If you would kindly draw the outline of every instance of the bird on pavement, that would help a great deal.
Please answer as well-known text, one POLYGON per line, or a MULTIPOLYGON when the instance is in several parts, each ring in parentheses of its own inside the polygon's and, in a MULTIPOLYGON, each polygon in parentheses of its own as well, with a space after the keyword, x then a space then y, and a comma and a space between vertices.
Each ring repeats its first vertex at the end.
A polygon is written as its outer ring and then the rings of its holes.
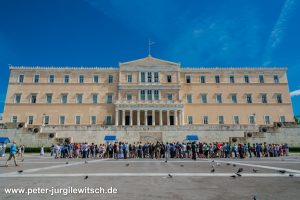
POLYGON ((129 164, 129 163, 127 163, 126 165, 128 168, 129 164))
POLYGON ((294 175, 293 174, 289 174, 289 177, 294 177, 294 175))
POLYGON ((213 167, 211 170, 211 173, 214 173, 215 171, 215 169, 213 167))
POLYGON ((242 175, 238 173, 235 174, 240 177, 242 176, 242 175))
POLYGON ((170 174, 168 174, 169 178, 170 178, 174 177, 170 174))
POLYGON ((227 163, 228 166, 232 164, 228 163, 227 163))
POLYGON ((236 167, 236 164, 233 164, 233 167, 236 167))
POLYGON ((253 168, 253 172, 256 173, 260 170, 258 170, 253 168))
POLYGON ((260 200, 255 196, 254 195, 253 200, 260 200))
POLYGON ((22 173, 23 171, 24 170, 19 170, 18 173, 22 173))
POLYGON ((236 175, 233 175, 229 177, 236 178, 236 175))
POLYGON ((220 166, 221 164, 217 162, 217 164, 215 165, 220 166))
POLYGON ((23 162, 24 162, 24 158, 20 161, 23 162))
POLYGON ((239 168, 237 172, 237 173, 241 173, 243 170, 243 168, 239 168))
POLYGON ((89 161, 85 160, 85 164, 89 163, 87 162, 89 161))
POLYGON ((66 164, 69 164, 67 161, 66 164))
POLYGON ((88 178, 88 176, 86 176, 85 175, 84 180, 87 180, 88 178))
POLYGON ((182 165, 181 163, 180 167, 184 167, 183 163, 182 165))
POLYGON ((284 170, 278 170, 278 172, 283 174, 287 172, 284 170))

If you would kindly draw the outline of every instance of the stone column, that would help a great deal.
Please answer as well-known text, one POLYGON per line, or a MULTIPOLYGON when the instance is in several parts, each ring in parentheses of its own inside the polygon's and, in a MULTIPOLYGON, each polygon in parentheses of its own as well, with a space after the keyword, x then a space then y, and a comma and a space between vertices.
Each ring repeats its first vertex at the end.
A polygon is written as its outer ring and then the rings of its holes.
POLYGON ((134 125, 133 124, 133 113, 132 115, 133 111, 134 110, 130 110, 130 126, 134 125))
POLYGON ((122 126, 125 126, 125 110, 122 110, 122 126))
POLYGON ((177 110, 174 110, 174 125, 177 126, 178 124, 177 114, 177 110))
POLYGON ((181 110, 181 125, 184 125, 184 110, 181 110))
POLYGON ((155 110, 152 110, 152 125, 155 126, 155 110))
POLYGON ((145 110, 144 113, 144 118, 145 126, 149 125, 148 124, 147 119, 147 110, 145 110))
POLYGON ((183 111, 179 110, 179 124, 182 125, 183 125, 182 122, 182 112, 183 111))
POLYGON ((119 118, 119 110, 116 109, 115 114, 115 126, 118 126, 119 118))
POLYGON ((167 125, 170 126, 170 112, 171 111, 167 110, 167 125))
POLYGON ((163 125, 162 114, 162 110, 159 110, 159 125, 162 126, 163 125))
POLYGON ((140 110, 137 110, 137 126, 140 126, 140 110))

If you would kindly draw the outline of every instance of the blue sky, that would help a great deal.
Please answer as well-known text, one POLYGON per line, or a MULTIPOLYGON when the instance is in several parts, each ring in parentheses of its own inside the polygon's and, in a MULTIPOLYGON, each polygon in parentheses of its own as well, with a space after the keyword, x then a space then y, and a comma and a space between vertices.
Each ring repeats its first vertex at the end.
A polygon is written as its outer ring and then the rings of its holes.
POLYGON ((179 62, 184 66, 217 66, 221 67, 236 66, 263 66, 270 67, 277 66, 288 67, 289 88, 292 93, 293 108, 296 115, 300 115, 300 81, 299 77, 300 57, 300 0, 294 0, 199 0, 131 0, 0 0, 0 65, 1 69, 0 80, 0 113, 3 110, 9 73, 8 64, 32 66, 38 65, 43 66, 117 66, 119 62, 131 60, 146 56, 148 52, 147 42, 149 38, 156 42, 152 49, 152 55, 159 58, 179 62))

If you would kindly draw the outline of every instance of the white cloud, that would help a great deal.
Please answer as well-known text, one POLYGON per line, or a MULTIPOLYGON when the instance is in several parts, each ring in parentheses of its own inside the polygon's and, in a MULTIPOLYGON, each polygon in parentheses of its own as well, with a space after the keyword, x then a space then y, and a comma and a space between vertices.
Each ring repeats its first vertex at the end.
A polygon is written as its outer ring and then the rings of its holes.
POLYGON ((297 90, 290 92, 291 97, 298 96, 300 95, 300 90, 297 90))

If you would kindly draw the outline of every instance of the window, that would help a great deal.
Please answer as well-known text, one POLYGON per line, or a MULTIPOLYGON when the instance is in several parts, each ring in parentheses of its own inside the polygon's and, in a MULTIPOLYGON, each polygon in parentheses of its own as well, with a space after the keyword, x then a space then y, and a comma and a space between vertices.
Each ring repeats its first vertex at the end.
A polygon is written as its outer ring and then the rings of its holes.
POLYGON ((132 101, 132 94, 127 94, 127 101, 132 101))
POLYGON ((22 73, 20 76, 19 74, 18 83, 23 83, 24 81, 24 75, 22 73))
POLYGON ((44 116, 43 123, 44 125, 48 125, 49 123, 49 116, 45 115, 47 116, 44 116))
POLYGON ((203 119, 203 124, 208 124, 210 122, 208 120, 208 116, 204 116, 203 119))
POLYGON ((61 116, 60 115, 59 120, 60 125, 64 125, 65 123, 65 116, 61 116))
POLYGON ((231 100, 233 104, 236 104, 237 102, 237 94, 231 94, 231 100))
POLYGON ((148 72, 147 74, 148 78, 148 82, 151 83, 152 81, 152 72, 148 72))
POLYGON ((193 117, 192 116, 188 116, 188 124, 191 124, 189 125, 193 124, 193 117))
POLYGON ((21 94, 15 94, 15 103, 18 104, 20 103, 21 99, 21 94))
POLYGON ((54 74, 50 74, 49 77, 48 82, 50 83, 54 83, 55 79, 55 75, 54 74))
POLYGON ((34 74, 34 78, 33 82, 35 83, 39 83, 39 78, 40 76, 36 74, 35 76, 34 74))
POLYGON ((264 75, 259 75, 259 83, 264 83, 264 75))
POLYGON ((167 82, 170 83, 172 82, 172 76, 171 75, 167 75, 167 82))
POLYGON ((98 95, 96 94, 92 94, 92 102, 93 104, 97 104, 98 102, 98 95))
POLYGON ((11 122, 13 123, 17 123, 18 121, 18 120, 17 116, 12 116, 11 122))
POLYGON ((250 83, 249 76, 248 75, 244 75, 244 82, 246 83, 250 83))
POLYGON ((91 116, 91 124, 94 125, 96 124, 96 116, 91 116))
POLYGON ((32 125, 33 123, 33 116, 28 116, 28 124, 32 125))
POLYGON ((276 99, 277 103, 281 104, 283 102, 282 99, 282 95, 280 94, 276 94, 276 99))
POLYGON ((112 94, 107 94, 107 104, 111 104, 112 102, 112 94))
POLYGON ((145 83, 145 72, 141 72, 141 82, 145 83))
POLYGON ((240 116, 233 116, 233 123, 236 124, 240 124, 239 117, 240 116))
POLYGON ((75 124, 78 125, 81 123, 81 117, 79 116, 75 116, 75 124))
POLYGON ((84 75, 79 75, 79 83, 83 84, 84 82, 84 75))
POLYGON ((266 125, 267 125, 271 124, 270 117, 271 116, 264 116, 264 121, 266 125))
POLYGON ((152 90, 148 90, 147 93, 147 98, 148 100, 152 100, 152 90))
POLYGON ((280 119, 279 119, 281 123, 285 123, 286 121, 285 116, 280 116, 280 119))
POLYGON ((113 83, 114 79, 113 75, 109 75, 108 79, 108 83, 113 83))
POLYGON ((231 83, 235 83, 235 79, 234 75, 230 75, 229 78, 229 82, 231 83))
POLYGON ((192 103, 192 95, 191 94, 187 94, 187 103, 192 103))
POLYGON ((145 90, 141 90, 140 94, 140 98, 141 100, 145 100, 145 90))
POLYGON ((218 104, 222 103, 222 94, 217 94, 216 97, 216 103, 220 103, 218 104))
POLYGON ((167 99, 168 101, 172 101, 173 99, 173 95, 171 94, 167 94, 167 99))
POLYGON ((37 100, 37 95, 35 94, 31 94, 30 104, 31 102, 31 104, 35 104, 37 100))
POLYGON ((112 116, 106 116, 106 125, 112 125, 112 116))
POLYGON ((252 104, 252 95, 250 94, 246 94, 246 102, 250 104, 251 102, 252 104))
POLYGON ((132 76, 133 75, 129 74, 127 76, 127 81, 128 83, 132 83, 132 76))
POLYGON ((99 76, 98 75, 94 75, 93 78, 93 83, 99 83, 99 76))
POLYGON ((278 75, 274 75, 273 77, 274 81, 274 83, 278 84, 279 83, 279 79, 278 75))
POLYGON ((159 90, 154 90, 154 98, 155 100, 159 100, 159 90))
POLYGON ((83 94, 76 94, 76 103, 78 104, 82 104, 83 100, 83 94))
POLYGON ((69 83, 70 77, 69 75, 64 75, 64 83, 67 83, 65 84, 69 83))
POLYGON ((249 116, 249 123, 251 124, 255 124, 256 122, 255 117, 256 116, 253 115, 249 116))
POLYGON ((224 124, 224 116, 218 116, 218 123, 220 124, 224 124))
POLYGON ((267 103, 267 94, 261 94, 261 102, 263 103, 267 103))
POLYGON ((46 94, 46 103, 51 104, 52 102, 52 94, 46 94))
POLYGON ((185 77, 186 83, 191 83, 191 75, 186 75, 185 77))
POLYGON ((207 103, 207 94, 201 94, 201 102, 205 104, 207 103))
POLYGON ((61 102, 62 104, 66 104, 68 100, 68 95, 66 94, 62 94, 61 97, 61 102))
POLYGON ((220 83, 220 77, 221 76, 217 75, 215 77, 215 83, 220 83))
POLYGON ((204 75, 200 76, 200 83, 206 83, 206 80, 204 75))
POLYGON ((159 73, 158 72, 154 72, 154 82, 157 83, 159 82, 159 73))

